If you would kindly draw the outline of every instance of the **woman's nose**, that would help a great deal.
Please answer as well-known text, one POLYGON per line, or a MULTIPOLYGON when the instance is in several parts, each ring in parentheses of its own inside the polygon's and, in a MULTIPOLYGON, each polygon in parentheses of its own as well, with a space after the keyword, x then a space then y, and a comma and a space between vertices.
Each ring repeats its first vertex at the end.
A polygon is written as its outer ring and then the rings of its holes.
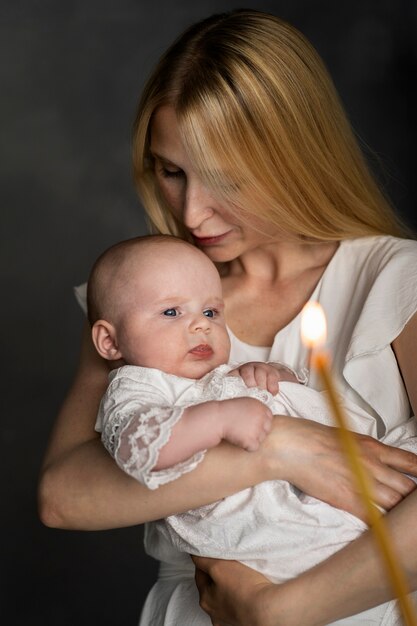
POLYGON ((213 215, 215 202, 214 199, 204 185, 199 182, 194 182, 187 187, 186 194, 184 201, 183 218, 184 225, 190 230, 197 230, 204 221, 213 215))

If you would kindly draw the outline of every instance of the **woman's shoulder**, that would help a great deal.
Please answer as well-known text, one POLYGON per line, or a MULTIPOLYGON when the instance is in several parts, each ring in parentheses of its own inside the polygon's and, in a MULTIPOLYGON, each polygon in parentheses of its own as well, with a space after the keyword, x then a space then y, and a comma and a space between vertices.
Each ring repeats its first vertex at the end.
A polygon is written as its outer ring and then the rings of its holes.
POLYGON ((328 318, 329 333, 333 330, 334 340, 340 347, 341 357, 356 355, 368 351, 377 351, 394 340, 417 309, 417 241, 387 236, 377 236, 343 241, 325 273, 318 296, 328 318), (341 340, 342 336, 346 344, 341 340))
POLYGON ((417 241, 385 236, 346 240, 341 244, 339 260, 322 291, 323 303, 328 304, 328 325, 335 362, 343 380, 349 383, 344 392, 356 403, 364 403, 364 408, 382 420, 384 426, 382 431, 402 422, 409 411, 409 402, 391 345, 417 310, 417 241))
POLYGON ((352 258, 353 255, 360 260, 365 259, 379 263, 385 263, 395 258, 406 257, 417 257, 417 241, 412 239, 406 239, 397 237, 380 235, 382 236, 364 237, 345 240, 341 242, 339 254, 342 257, 347 257, 352 258))
POLYGON ((417 241, 389 236, 373 236, 346 240, 342 241, 337 251, 324 274, 324 282, 336 282, 346 290, 351 286, 355 290, 363 288, 367 291, 378 281, 387 281, 394 282, 405 277, 408 281, 415 276, 415 268, 417 271, 417 241))
POLYGON ((357 272, 355 278, 351 279, 352 287, 350 297, 355 302, 358 315, 351 339, 347 357, 361 353, 377 351, 391 344, 417 309, 417 241, 390 237, 374 237, 364 241, 356 240, 349 246, 353 259, 352 263, 356 263, 361 271, 357 272))

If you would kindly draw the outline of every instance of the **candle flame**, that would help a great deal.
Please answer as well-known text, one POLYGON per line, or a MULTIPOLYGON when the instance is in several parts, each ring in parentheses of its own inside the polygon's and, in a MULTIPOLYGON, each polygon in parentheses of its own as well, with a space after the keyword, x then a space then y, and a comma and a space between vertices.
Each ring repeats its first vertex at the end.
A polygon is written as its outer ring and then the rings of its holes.
POLYGON ((302 308, 301 327, 301 335, 303 343, 310 349, 323 346, 326 340, 327 330, 326 318, 322 307, 318 302, 310 301, 302 308))

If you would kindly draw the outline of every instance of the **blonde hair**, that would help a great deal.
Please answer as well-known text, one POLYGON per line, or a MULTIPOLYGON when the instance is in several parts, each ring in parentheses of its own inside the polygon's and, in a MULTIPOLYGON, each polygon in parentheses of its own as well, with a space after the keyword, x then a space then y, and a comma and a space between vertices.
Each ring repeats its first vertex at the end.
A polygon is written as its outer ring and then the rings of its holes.
POLYGON ((157 232, 168 233, 187 238, 185 229, 166 205, 156 185, 149 145, 152 117, 159 106, 170 105, 175 109, 182 141, 201 180, 238 212, 241 219, 258 217, 293 237, 314 241, 333 241, 360 236, 383 234, 405 236, 409 234, 392 209, 372 176, 346 116, 332 81, 319 55, 301 33, 277 17, 253 10, 237 10, 208 18, 190 27, 165 53, 146 85, 135 122, 133 152, 134 172, 138 190, 153 227, 157 232))

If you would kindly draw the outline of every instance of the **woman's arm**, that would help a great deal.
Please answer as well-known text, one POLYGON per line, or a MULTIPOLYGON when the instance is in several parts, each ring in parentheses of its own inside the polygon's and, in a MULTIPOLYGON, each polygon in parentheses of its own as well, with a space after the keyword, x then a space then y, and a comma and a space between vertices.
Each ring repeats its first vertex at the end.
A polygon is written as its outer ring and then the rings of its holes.
MULTIPOLYGON (((310 422, 281 416, 274 420, 272 433, 256 452, 249 453, 225 443, 209 451, 202 463, 192 472, 154 492, 139 484, 120 470, 105 450, 94 427, 99 401, 106 387, 108 371, 107 364, 96 354, 87 324, 83 339, 79 366, 72 386, 62 406, 52 433, 41 473, 39 487, 39 509, 41 518, 45 525, 62 528, 94 530, 134 525, 207 504, 259 482, 276 478, 289 480, 305 491, 334 505, 360 515, 361 510, 357 496, 351 486, 349 469, 341 462, 342 456, 338 440, 333 429, 310 422)), ((367 437, 358 437, 359 444, 373 475, 379 476, 375 491, 378 504, 389 509, 411 489, 398 470, 417 475, 416 457, 403 451, 387 447, 367 437)))
MULTIPOLYGON (((383 567, 372 533, 368 532, 325 561, 293 580, 281 585, 273 585, 260 575, 237 563, 193 557, 197 566, 196 581, 199 588, 202 607, 208 612, 216 626, 223 622, 235 626, 319 626, 360 612, 393 598, 392 587, 382 573, 383 567)), ((417 491, 413 491, 385 516, 399 558, 404 568, 411 589, 417 589, 417 491)), ((417 405, 417 372, 414 362, 415 347, 417 343, 417 315, 415 315, 395 341, 393 347, 415 415, 417 405)), ((332 484, 338 479, 329 474, 332 484)))
POLYGON ((89 328, 86 324, 82 344, 79 366, 71 388, 61 408, 51 435, 39 482, 39 510, 41 519, 46 525, 60 528, 94 530, 134 525, 200 506, 208 503, 269 478, 273 469, 268 455, 264 455, 262 449, 254 453, 249 453, 225 443, 210 451, 202 463, 192 472, 154 492, 139 484, 120 470, 104 448, 94 427, 100 399, 107 385, 108 364, 98 356, 91 341, 89 328))
POLYGON ((417 312, 407 324, 404 329, 392 345, 404 382, 411 405, 413 409, 413 414, 417 417, 417 372, 415 359, 417 348, 417 312))

